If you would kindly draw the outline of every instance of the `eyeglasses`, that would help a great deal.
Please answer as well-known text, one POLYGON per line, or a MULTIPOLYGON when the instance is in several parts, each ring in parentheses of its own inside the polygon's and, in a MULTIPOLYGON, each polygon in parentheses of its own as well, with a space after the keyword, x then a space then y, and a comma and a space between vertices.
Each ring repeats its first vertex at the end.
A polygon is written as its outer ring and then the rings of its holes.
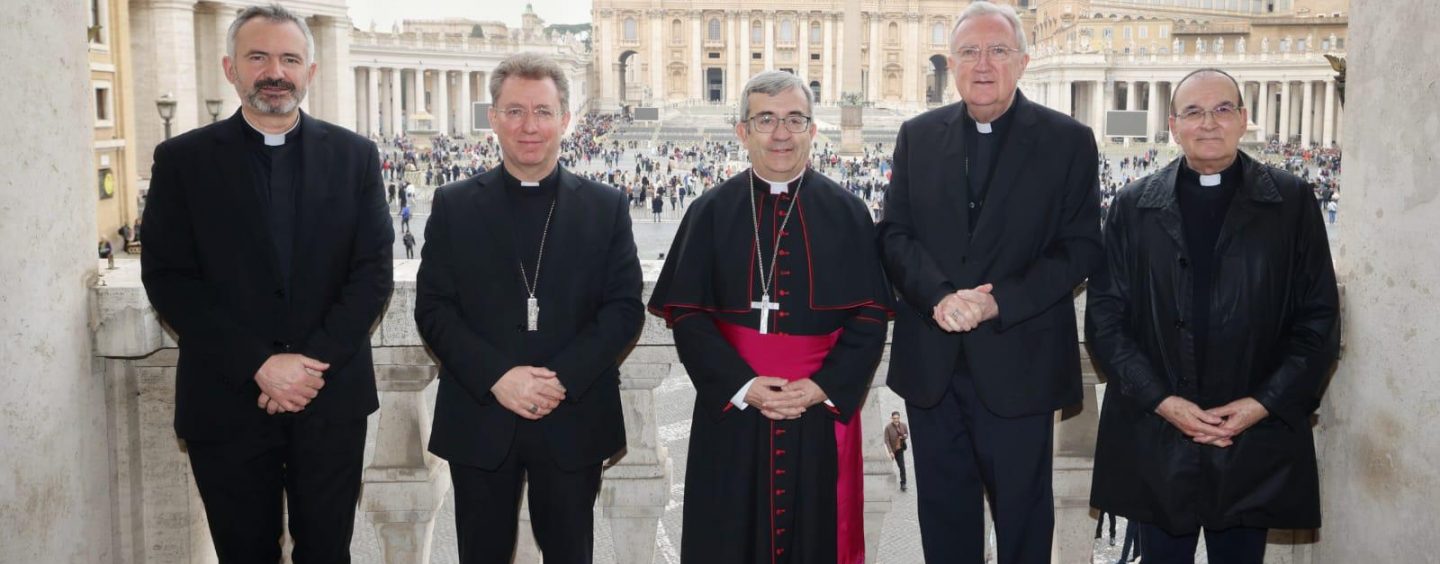
POLYGON ((803 133, 808 130, 812 120, 811 116, 799 115, 789 115, 781 117, 768 113, 764 113, 747 119, 755 131, 762 133, 773 133, 782 121, 787 130, 793 133, 803 133))
POLYGON ((554 110, 544 106, 535 108, 533 111, 528 111, 524 108, 514 107, 497 110, 497 113, 504 121, 512 123, 518 123, 524 121, 527 115, 533 115, 537 123, 542 124, 549 124, 554 122, 558 118, 558 113, 554 110))
POLYGON ((1203 109, 1196 107, 1190 107, 1174 115, 1187 125, 1197 125, 1203 123, 1207 115, 1213 118, 1216 123, 1227 123, 1238 117, 1241 107, 1229 103, 1225 103, 1210 110, 1203 109))
POLYGON ((991 62, 998 63, 1003 63, 1008 62, 1012 54, 1021 52, 1019 49, 1009 47, 1001 45, 993 45, 988 47, 982 48, 973 46, 960 48, 955 51, 955 55, 959 62, 969 65, 977 63, 981 59, 982 55, 987 56, 991 62))

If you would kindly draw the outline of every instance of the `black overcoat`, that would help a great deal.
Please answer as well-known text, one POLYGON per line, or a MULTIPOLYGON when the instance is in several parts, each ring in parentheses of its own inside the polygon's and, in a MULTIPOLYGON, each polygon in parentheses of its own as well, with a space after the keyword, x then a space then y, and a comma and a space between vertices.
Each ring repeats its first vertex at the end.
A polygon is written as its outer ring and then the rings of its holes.
POLYGON ((1174 534, 1241 525, 1266 528, 1314 528, 1320 525, 1317 466, 1310 419, 1318 404, 1322 383, 1338 351, 1338 293, 1326 232, 1311 188, 1298 177, 1260 163, 1241 153, 1243 182, 1229 206, 1214 252, 1213 285, 1205 373, 1196 375, 1193 335, 1186 324, 1191 317, 1191 266, 1174 189, 1180 158, 1160 171, 1127 185, 1117 196, 1103 233, 1107 260, 1089 284, 1085 334, 1093 356, 1109 382, 1099 428, 1091 503, 1098 509, 1159 526, 1174 534), (1179 395, 1208 409, 1248 396, 1267 407, 1271 415, 1239 435, 1228 449, 1196 444, 1153 411, 1169 395, 1179 395))

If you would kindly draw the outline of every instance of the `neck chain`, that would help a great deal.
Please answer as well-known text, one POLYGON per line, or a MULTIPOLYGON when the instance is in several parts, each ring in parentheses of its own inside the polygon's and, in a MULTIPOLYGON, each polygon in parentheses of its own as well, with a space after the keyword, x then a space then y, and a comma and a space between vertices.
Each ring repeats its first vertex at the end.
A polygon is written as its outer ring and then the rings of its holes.
POLYGON ((522 275, 522 281, 528 294, 527 305, 527 331, 538 331, 538 301, 536 294, 545 245, 557 198, 552 200, 543 230, 536 261, 533 282, 527 274, 522 260, 519 261, 520 270, 522 275))
POLYGON ((777 232, 769 270, 766 270, 760 243, 760 228, 758 218, 758 210, 755 200, 755 193, 754 182, 755 174, 752 167, 750 174, 750 194, 752 217, 754 228, 757 259, 762 288, 762 301, 768 302, 769 290, 773 283, 774 272, 778 259, 778 254, 780 243, 789 220, 793 215, 793 211, 803 184, 803 171, 800 181, 791 197, 791 201, 777 232))

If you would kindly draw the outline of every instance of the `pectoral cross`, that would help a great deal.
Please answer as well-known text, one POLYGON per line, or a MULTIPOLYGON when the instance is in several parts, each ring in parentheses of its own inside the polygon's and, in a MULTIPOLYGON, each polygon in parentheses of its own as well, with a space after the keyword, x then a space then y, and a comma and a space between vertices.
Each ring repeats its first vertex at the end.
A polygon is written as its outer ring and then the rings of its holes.
POLYGON ((751 309, 760 309, 760 326, 759 330, 761 334, 768 334, 768 326, 769 314, 771 310, 779 311, 779 303, 771 302, 768 293, 764 293, 759 302, 750 302, 751 309))

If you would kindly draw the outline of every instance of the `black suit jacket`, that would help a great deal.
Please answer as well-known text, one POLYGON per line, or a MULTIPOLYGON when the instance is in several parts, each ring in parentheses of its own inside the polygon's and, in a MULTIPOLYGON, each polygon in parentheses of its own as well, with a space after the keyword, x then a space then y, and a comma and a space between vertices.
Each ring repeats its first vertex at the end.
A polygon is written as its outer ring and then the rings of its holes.
POLYGON ((962 350, 982 403, 999 416, 1014 416, 1043 413, 1081 401, 1077 329, 1072 292, 1092 271, 1101 258, 1096 144, 1091 129, 1066 116, 1031 102, 1016 91, 1010 130, 1001 148, 986 203, 972 234, 965 204, 963 102, 929 111, 904 123, 897 136, 893 172, 879 233, 887 271, 903 300, 897 310, 888 385, 909 402, 928 407, 942 399, 962 350), (947 293, 991 282, 1000 315, 965 334, 946 333, 932 320, 932 309, 947 293))
POLYGON ((501 167, 439 188, 428 220, 417 283, 415 315, 421 334, 442 367, 429 451, 450 461, 486 469, 496 468, 508 454, 519 417, 498 403, 489 389, 511 368, 521 365, 543 366, 553 370, 567 391, 567 400, 539 422, 551 451, 561 468, 574 469, 604 460, 624 447, 625 437, 619 390, 619 363, 644 323, 640 298, 642 279, 626 200, 619 191, 560 170, 553 222, 545 247, 537 294, 540 307, 539 331, 525 339, 526 297, 501 167))
POLYGON ((238 112, 229 119, 181 135, 157 146, 144 216, 146 244, 142 257, 142 278, 151 303, 179 340, 175 429, 184 439, 220 439, 263 423, 269 415, 255 405, 260 391, 252 377, 272 354, 295 352, 329 363, 324 388, 300 416, 322 416, 335 419, 362 417, 378 408, 369 336, 393 288, 392 263, 393 231, 381 181, 376 144, 342 128, 305 115, 301 119, 302 180, 296 187, 297 209, 290 288, 287 296, 266 218, 268 211, 258 196, 243 118, 238 112))

